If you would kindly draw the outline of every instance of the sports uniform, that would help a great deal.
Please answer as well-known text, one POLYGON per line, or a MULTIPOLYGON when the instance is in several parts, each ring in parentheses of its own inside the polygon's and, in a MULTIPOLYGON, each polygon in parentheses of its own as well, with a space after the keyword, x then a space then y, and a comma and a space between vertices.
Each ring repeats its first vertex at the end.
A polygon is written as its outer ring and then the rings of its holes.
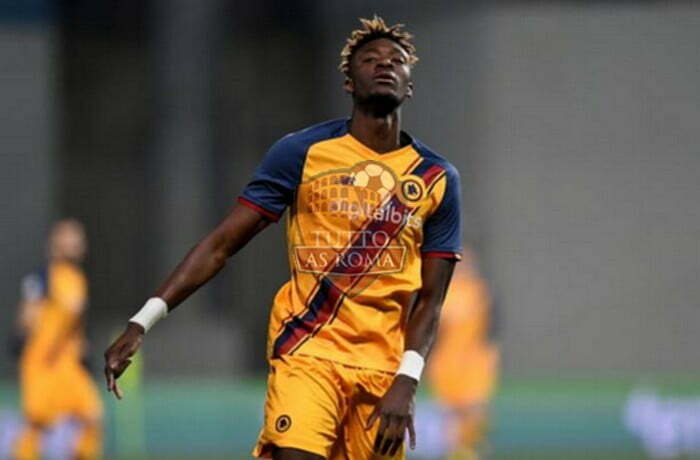
MULTIPOLYGON (((83 421, 98 422, 102 416, 102 406, 96 386, 81 363, 83 346, 82 328, 78 322, 80 311, 87 299, 87 288, 84 275, 75 265, 65 262, 56 262, 26 277, 24 283, 24 296, 26 301, 39 302, 40 306, 34 322, 31 326, 27 341, 20 360, 20 380, 22 409, 26 420, 31 425, 20 437, 16 445, 16 458, 37 458, 40 440, 36 427, 46 428, 63 416, 73 416, 83 421)), ((82 458, 93 458, 98 455, 101 444, 101 434, 93 429, 82 432, 75 451, 82 458)))
POLYGON ((291 279, 276 294, 271 312, 268 340, 270 371, 264 423, 254 455, 269 458, 273 446, 302 449, 329 458, 369 458, 377 427, 367 431, 363 427, 374 405, 390 385, 403 352, 405 326, 417 291, 421 286, 421 262, 424 257, 460 258, 459 175, 453 166, 418 141, 403 133, 404 147, 381 155, 361 143, 348 132, 349 120, 340 118, 288 135, 273 145, 238 200, 276 222, 288 207, 287 232, 291 279))

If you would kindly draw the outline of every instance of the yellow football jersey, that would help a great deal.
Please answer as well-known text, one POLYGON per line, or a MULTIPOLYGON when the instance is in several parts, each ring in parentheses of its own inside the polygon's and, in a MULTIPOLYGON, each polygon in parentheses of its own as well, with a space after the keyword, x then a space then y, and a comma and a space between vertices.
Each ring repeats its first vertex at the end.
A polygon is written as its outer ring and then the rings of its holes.
POLYGON ((379 154, 361 143, 348 132, 349 119, 328 121, 284 137, 271 148, 238 200, 275 222, 288 206, 287 233, 291 280, 282 287, 275 297, 269 326, 268 353, 271 359, 292 353, 304 354, 352 365, 393 372, 398 366, 403 347, 405 325, 417 290, 421 287, 421 262, 423 257, 460 258, 460 240, 459 175, 452 165, 404 132, 405 146, 391 152, 379 154))
MULTIPOLYGON (((55 262, 25 277, 23 284, 23 296, 26 301, 40 302, 39 311, 30 329, 20 362, 20 375, 22 410, 26 420, 34 424, 50 425, 63 416, 71 415, 83 421, 98 421, 102 415, 102 406, 97 388, 81 362, 84 342, 80 315, 87 298, 87 284, 84 275, 78 266, 65 262, 55 262)), ((78 441, 79 449, 99 450, 99 432, 91 432, 84 440, 78 441)), ((32 437, 23 440, 29 444, 21 443, 18 448, 33 450, 32 437)))
POLYGON ((78 267, 68 263, 50 263, 47 268, 36 272, 25 278, 24 285, 24 298, 42 303, 35 322, 31 327, 21 361, 22 367, 45 367, 50 352, 57 343, 63 343, 57 363, 53 363, 52 367, 61 365, 68 362, 80 362, 82 350, 82 333, 74 322, 78 320, 77 314, 87 298, 87 285, 84 275, 78 267), (67 331, 71 335, 67 337, 63 336, 67 331))

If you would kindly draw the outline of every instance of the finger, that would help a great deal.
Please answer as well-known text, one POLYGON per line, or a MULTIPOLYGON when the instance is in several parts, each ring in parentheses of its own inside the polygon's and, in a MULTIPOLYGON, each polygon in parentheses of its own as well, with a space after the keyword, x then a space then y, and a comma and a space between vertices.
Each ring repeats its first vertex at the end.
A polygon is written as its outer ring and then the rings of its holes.
POLYGON ((378 406, 375 406, 367 421, 365 429, 368 430, 373 426, 377 419, 379 415, 379 411, 378 406))
POLYGON ((384 443, 382 447, 380 452, 382 456, 384 456, 388 455, 391 448, 393 444, 395 439, 393 437, 385 436, 384 443))
POLYGON ((375 453, 379 453, 381 449, 383 442, 383 438, 382 434, 378 432, 376 436, 374 446, 373 445, 373 450, 375 453))
POLYGON ((374 451, 379 453, 382 447, 384 441, 386 428, 388 421, 386 415, 381 415, 380 420, 379 427, 377 431, 377 435, 375 441, 374 451))
POLYGON ((378 430, 378 434, 380 434, 384 437, 388 436, 387 435, 387 429, 389 425, 390 421, 389 416, 385 414, 380 416, 380 421, 378 430))
POLYGON ((390 448, 390 456, 394 456, 399 449, 403 445, 406 430, 406 426, 407 422, 406 418, 402 417, 397 419, 394 426, 394 430, 393 437, 394 441, 390 448))
POLYGON ((416 446, 416 435, 413 417, 411 416, 408 423, 409 441, 410 446, 411 450, 415 450, 416 446))
POLYGON ((404 442, 404 438, 402 437, 398 437, 393 444, 393 445, 390 451, 390 456, 393 457, 395 456, 400 448, 403 444, 404 442))
POLYGON ((118 400, 121 400, 123 397, 123 393, 119 387, 116 381, 114 383, 114 393, 118 400))
POLYGON ((121 399, 122 394, 117 385, 116 381, 122 374, 127 367, 131 364, 131 360, 125 360, 121 361, 117 359, 110 359, 105 369, 105 374, 107 381, 107 388, 108 392, 114 392, 118 399, 121 399))
POLYGON ((131 359, 121 358, 119 359, 114 359, 109 362, 108 366, 115 379, 118 379, 128 367, 132 363, 131 359))
POLYGON ((107 391, 110 392, 112 387, 113 378, 111 370, 108 366, 105 366, 104 370, 107 387, 107 391))
POLYGON ((395 417, 387 416, 388 422, 386 429, 383 434, 384 440, 383 444, 380 451, 381 455, 387 455, 393 444, 396 439, 396 421, 395 417))
POLYGON ((112 392, 116 397, 116 388, 117 386, 113 371, 109 369, 105 372, 108 372, 108 383, 107 381, 108 388, 108 392, 112 392))

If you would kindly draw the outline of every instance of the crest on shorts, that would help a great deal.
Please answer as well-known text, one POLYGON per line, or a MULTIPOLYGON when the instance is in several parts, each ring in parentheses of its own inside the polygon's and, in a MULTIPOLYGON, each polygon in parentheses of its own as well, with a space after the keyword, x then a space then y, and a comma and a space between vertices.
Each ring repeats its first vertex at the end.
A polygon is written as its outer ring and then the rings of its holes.
POLYGON ((275 423, 275 427, 277 431, 281 433, 285 432, 291 427, 292 423, 291 418, 287 415, 280 415, 282 416, 278 417, 275 423))

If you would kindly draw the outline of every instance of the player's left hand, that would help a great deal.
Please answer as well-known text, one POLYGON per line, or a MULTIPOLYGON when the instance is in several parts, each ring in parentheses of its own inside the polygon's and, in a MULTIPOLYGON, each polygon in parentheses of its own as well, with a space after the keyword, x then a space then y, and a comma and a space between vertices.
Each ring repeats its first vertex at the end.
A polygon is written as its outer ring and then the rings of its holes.
POLYGON ((411 449, 415 449, 416 437, 413 419, 414 415, 414 399, 418 381, 412 378, 404 375, 397 375, 386 393, 377 403, 367 422, 366 429, 370 429, 379 418, 380 422, 374 445, 375 454, 394 456, 404 442, 406 430, 408 430, 411 449))
POLYGON ((131 358, 139 349, 145 333, 144 327, 139 324, 129 322, 126 329, 121 335, 107 350, 104 355, 105 359, 105 366, 104 370, 107 384, 107 390, 114 393, 117 399, 122 399, 123 394, 117 384, 117 380, 131 363, 131 358))

